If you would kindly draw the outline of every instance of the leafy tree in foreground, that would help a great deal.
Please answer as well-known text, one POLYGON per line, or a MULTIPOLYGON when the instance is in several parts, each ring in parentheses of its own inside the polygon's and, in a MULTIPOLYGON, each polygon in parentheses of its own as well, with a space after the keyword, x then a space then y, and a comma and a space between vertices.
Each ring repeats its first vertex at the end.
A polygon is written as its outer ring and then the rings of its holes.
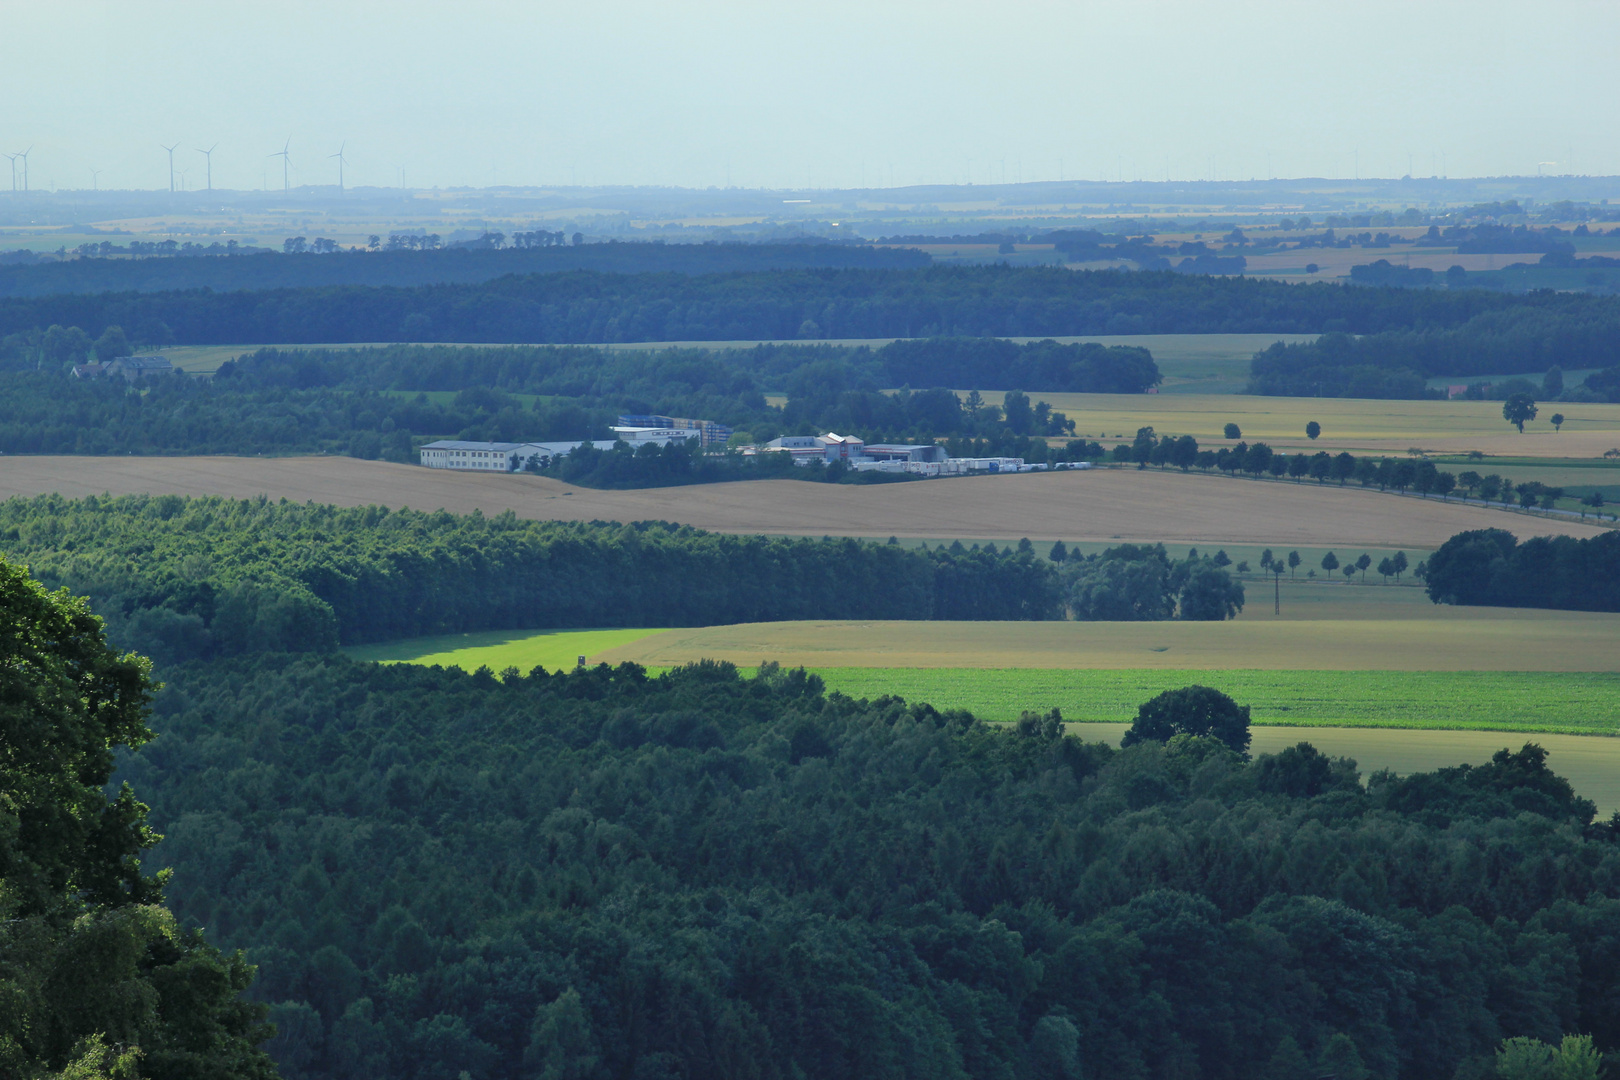
POLYGON ((1122 747, 1148 741, 1166 742, 1178 735, 1215 738, 1237 753, 1246 754, 1250 741, 1250 707, 1237 705, 1232 698, 1213 688, 1195 685, 1175 690, 1166 691, 1140 706, 1137 717, 1122 739, 1122 747))
POLYGON ((116 1075, 122 1078, 272 1078, 276 1073, 260 1045, 272 1032, 262 1021, 264 1007, 240 1000, 253 975, 241 956, 224 957, 196 931, 184 933, 161 901, 167 874, 144 875, 139 856, 159 839, 146 825, 146 810, 126 784, 112 800, 105 795, 118 749, 134 750, 153 736, 145 723, 152 688, 145 659, 111 651, 85 602, 62 591, 50 594, 20 567, 0 558, 0 1011, 0 1075, 7 1077, 116 1075))
POLYGON ((1313 420, 1307 423, 1305 430, 1308 438, 1314 440, 1318 438, 1321 432, 1321 428, 1318 422, 1313 420))

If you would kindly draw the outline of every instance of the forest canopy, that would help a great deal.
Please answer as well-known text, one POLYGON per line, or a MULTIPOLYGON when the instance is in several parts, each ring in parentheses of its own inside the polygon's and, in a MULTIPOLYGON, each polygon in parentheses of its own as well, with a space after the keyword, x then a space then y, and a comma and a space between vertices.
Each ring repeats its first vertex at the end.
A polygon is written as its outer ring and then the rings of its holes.
POLYGON ((268 651, 329 651, 343 645, 472 630, 600 626, 688 626, 799 619, 1033 620, 1115 618, 1109 606, 1130 608, 1135 619, 1226 618, 1242 607, 1242 587, 1206 559, 1170 564, 1162 549, 1125 547, 1059 564, 1037 556, 1029 541, 1005 548, 953 545, 928 551, 850 539, 812 539, 719 534, 667 523, 547 522, 450 513, 170 496, 71 499, 49 496, 0 502, 0 546, 46 582, 89 595, 114 640, 166 662, 268 651), (1114 573, 1124 560, 1145 560, 1146 572, 1114 573), (1109 596, 1080 603, 1083 582, 1107 580, 1085 596, 1109 596))
POLYGON ((280 1033, 271 1048, 288 1080, 357 1075, 486 1080, 513 1075, 843 1077, 1314 1077, 1332 1069, 1383 1078, 1484 1077, 1503 1038, 1589 1033, 1605 1051, 1620 1044, 1612 943, 1620 933, 1620 842, 1530 745, 1483 765, 1361 782, 1353 763, 1301 746, 1249 760, 1214 738, 1148 739, 1121 752, 1062 734, 1061 716, 1032 712, 1009 729, 890 697, 862 703, 823 692, 814 676, 765 668, 756 679, 712 663, 651 677, 634 666, 524 675, 355 664, 340 657, 263 656, 176 669, 156 707, 163 738, 129 759, 122 772, 153 805, 178 913, 261 965, 254 996, 271 1004, 280 1033))
MULTIPOLYGON (((590 343, 645 341, 723 341, 960 336, 1027 337, 1169 333, 1372 333, 1458 327, 1487 312, 1528 312, 1610 328, 1620 321, 1620 298, 1551 292, 1512 295, 1480 290, 1418 290, 1321 284, 1297 285, 1241 277, 1000 265, 909 269, 797 269, 702 275, 573 272, 508 276, 475 284, 212 291, 126 292, 0 299, 0 336, 59 325, 81 327, 93 338, 115 323, 143 342, 184 344, 389 342, 590 343)), ((1570 369, 1597 365, 1560 359, 1570 369)))

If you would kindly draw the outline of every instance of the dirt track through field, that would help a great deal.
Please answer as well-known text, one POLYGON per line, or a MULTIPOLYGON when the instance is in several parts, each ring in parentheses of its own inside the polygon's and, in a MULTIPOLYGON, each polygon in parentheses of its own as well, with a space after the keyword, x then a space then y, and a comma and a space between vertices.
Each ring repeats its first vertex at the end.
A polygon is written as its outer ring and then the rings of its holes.
POLYGON ((1522 537, 1546 534, 1597 535, 1601 528, 1448 502, 1344 488, 1129 470, 975 477, 868 486, 833 485, 793 480, 740 482, 634 491, 593 491, 546 479, 513 474, 479 475, 343 457, 109 457, 17 456, 0 458, 0 498, 55 492, 71 497, 131 493, 257 496, 343 505, 377 505, 492 515, 510 509, 523 518, 547 520, 669 520, 717 531, 801 535, 1055 540, 1133 540, 1432 549, 1460 530, 1498 526, 1522 537))

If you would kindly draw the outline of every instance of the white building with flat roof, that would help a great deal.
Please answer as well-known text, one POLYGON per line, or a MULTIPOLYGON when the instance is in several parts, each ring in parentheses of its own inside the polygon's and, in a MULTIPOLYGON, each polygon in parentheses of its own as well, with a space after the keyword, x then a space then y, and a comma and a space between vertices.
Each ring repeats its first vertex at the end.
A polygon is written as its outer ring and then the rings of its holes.
POLYGON ((531 460, 538 459, 538 467, 546 467, 555 458, 564 456, 586 442, 600 450, 611 449, 615 441, 597 440, 534 443, 484 442, 456 440, 440 440, 423 446, 419 452, 420 463, 425 467, 473 471, 512 472, 525 470, 531 460))
POLYGON ((506 472, 514 471, 518 466, 518 451, 527 444, 452 440, 440 440, 423 446, 419 452, 421 464, 429 468, 506 472))

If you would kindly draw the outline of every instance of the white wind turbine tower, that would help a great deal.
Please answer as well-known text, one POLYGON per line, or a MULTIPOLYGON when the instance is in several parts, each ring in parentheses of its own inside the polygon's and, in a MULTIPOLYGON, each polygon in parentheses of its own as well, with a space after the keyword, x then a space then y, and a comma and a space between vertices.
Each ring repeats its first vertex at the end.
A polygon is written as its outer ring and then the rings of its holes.
POLYGON ((17 190, 17 172, 16 161, 20 155, 16 154, 4 154, 3 156, 7 157, 11 166, 11 173, 12 191, 14 194, 17 190))
POLYGON ((267 156, 270 157, 281 157, 283 160, 284 182, 284 192, 289 189, 288 169, 290 161, 289 153, 290 141, 290 136, 284 145, 284 150, 267 156))
POLYGON ((198 149, 195 151, 204 155, 206 162, 207 190, 211 192, 212 188, 211 183, 211 154, 217 146, 217 142, 206 150, 198 149))
POLYGON ((16 156, 21 158, 23 163, 22 174, 22 191, 26 194, 29 190, 28 158, 32 148, 30 145, 29 149, 22 152, 16 156))
POLYGON ((169 190, 172 194, 175 190, 173 154, 178 144, 167 146, 160 145, 168 152, 169 164, 169 190))
POLYGON ((339 179, 340 195, 344 190, 344 175, 343 168, 346 162, 344 151, 346 147, 346 140, 343 141, 337 154, 328 155, 329 159, 336 158, 339 165, 339 179))

